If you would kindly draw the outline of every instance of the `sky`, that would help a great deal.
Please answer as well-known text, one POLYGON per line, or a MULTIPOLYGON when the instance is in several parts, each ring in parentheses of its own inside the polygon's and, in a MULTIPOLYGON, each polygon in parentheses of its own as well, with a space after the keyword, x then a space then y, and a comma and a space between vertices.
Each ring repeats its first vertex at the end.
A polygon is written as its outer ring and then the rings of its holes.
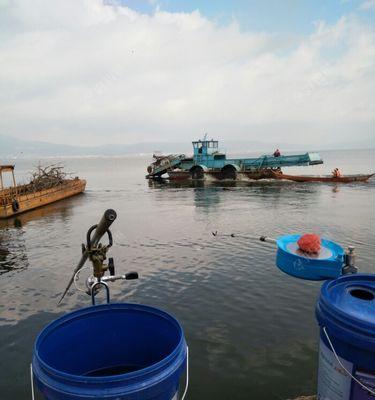
POLYGON ((311 146, 357 143, 375 147, 375 0, 139 0, 0 0, 0 134, 23 139, 75 145, 98 145, 110 143, 167 142, 189 142, 207 133, 211 137, 223 140, 256 140, 278 144, 293 143, 311 146))

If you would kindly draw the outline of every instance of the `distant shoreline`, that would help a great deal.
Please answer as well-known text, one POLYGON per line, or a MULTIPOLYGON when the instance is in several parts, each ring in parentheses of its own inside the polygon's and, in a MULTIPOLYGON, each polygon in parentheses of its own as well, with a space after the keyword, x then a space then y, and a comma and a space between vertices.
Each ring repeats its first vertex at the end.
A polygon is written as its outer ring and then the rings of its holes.
MULTIPOLYGON (((136 158, 147 157, 152 158, 154 152, 133 152, 135 153, 112 154, 76 154, 67 154, 45 155, 40 154, 22 155, 24 154, 9 157, 8 155, 0 155, 0 159, 5 160, 18 161, 16 160, 55 159, 59 159, 100 158, 136 158)), ((375 150, 374 146, 369 148, 355 148, 351 149, 347 148, 327 149, 315 149, 311 150, 301 149, 285 149, 283 153, 290 154, 296 153, 317 152, 321 153, 332 152, 350 152, 355 151, 359 152, 375 150)), ((227 157, 242 155, 251 155, 258 154, 256 155, 271 154, 271 151, 267 152, 267 150, 249 150, 245 151, 227 151, 227 157)), ((173 151, 163 152, 163 154, 178 153, 184 153, 177 150, 173 151)), ((187 156, 192 152, 185 152, 187 156)))
MULTIPOLYGON (((0 134, 0 159, 7 159, 12 160, 19 159, 42 158, 59 158, 106 157, 147 156, 151 157, 156 150, 166 154, 176 153, 190 155, 192 152, 191 141, 181 142, 144 142, 125 144, 109 144, 93 146, 79 146, 19 139, 0 134)), ((327 151, 339 151, 366 150, 375 149, 375 143, 371 142, 343 143, 334 144, 330 143, 322 145, 323 149, 318 149, 319 145, 317 146, 311 143, 301 144, 274 142, 267 142, 259 140, 227 140, 219 138, 219 150, 225 152, 228 156, 232 155, 236 156, 240 154, 271 154, 277 146, 283 153, 302 153, 318 151, 322 152, 327 151)))

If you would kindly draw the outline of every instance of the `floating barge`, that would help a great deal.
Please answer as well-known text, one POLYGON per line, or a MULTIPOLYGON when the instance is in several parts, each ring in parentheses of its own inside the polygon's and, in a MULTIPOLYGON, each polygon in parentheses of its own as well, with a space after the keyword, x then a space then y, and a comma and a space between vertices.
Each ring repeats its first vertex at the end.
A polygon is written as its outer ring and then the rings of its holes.
POLYGON ((23 185, 17 185, 15 180, 14 171, 14 165, 2 165, 0 168, 0 219, 5 219, 30 210, 76 195, 84 191, 86 185, 86 181, 78 178, 70 179, 64 179, 57 184, 54 185, 43 190, 36 190, 31 183, 23 185), (3 172, 10 172, 12 176, 12 180, 13 186, 8 188, 4 188, 3 177, 3 172))
POLYGON ((184 180, 188 179, 197 180, 203 180, 210 177, 218 180, 265 179, 276 179, 273 172, 287 166, 304 166, 322 164, 323 162, 318 153, 308 153, 296 155, 282 155, 278 156, 270 155, 264 155, 257 158, 250 158, 230 159, 226 157, 226 154, 219 151, 218 141, 205 139, 192 142, 194 153, 192 157, 187 157, 183 154, 174 154, 163 156, 154 156, 154 162, 148 166, 146 179, 160 179, 167 173, 170 180, 184 180))

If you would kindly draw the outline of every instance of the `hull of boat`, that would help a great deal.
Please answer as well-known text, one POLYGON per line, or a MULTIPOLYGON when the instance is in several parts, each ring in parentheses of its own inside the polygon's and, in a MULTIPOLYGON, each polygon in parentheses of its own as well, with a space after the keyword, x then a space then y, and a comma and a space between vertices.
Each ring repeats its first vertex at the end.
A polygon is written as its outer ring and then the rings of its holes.
POLYGON ((364 182, 368 181, 371 177, 375 175, 375 174, 370 174, 364 175, 366 174, 356 175, 350 175, 338 177, 328 176, 307 176, 289 175, 285 174, 273 173, 275 179, 288 180, 299 182, 326 182, 341 183, 364 182))
POLYGON ((195 175, 187 171, 168 171, 169 180, 174 181, 197 180, 220 180, 218 181, 227 180, 233 180, 231 181, 240 180, 253 180, 270 179, 274 179, 274 174, 269 170, 265 169, 262 171, 258 171, 254 172, 246 171, 236 172, 231 175, 225 174, 221 171, 205 171, 201 174, 195 175))
POLYGON ((13 196, 17 201, 18 208, 16 211, 13 203, 8 200, 0 197, 0 219, 9 218, 30 210, 67 198, 81 193, 85 190, 86 182, 85 180, 77 179, 73 179, 65 182, 60 185, 45 190, 13 196))

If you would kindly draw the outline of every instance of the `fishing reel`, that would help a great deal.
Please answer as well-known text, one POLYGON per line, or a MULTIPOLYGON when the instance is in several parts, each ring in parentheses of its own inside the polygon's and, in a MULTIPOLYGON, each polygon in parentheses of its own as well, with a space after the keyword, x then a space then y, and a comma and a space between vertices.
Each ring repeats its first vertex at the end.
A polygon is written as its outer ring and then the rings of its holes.
POLYGON ((106 264, 107 257, 107 253, 113 244, 113 237, 109 228, 117 216, 116 212, 111 209, 107 209, 99 223, 89 228, 86 237, 86 244, 82 244, 82 256, 80 261, 75 269, 71 278, 59 302, 60 304, 73 282, 78 290, 91 296, 92 304, 95 305, 95 296, 100 290, 100 288, 104 288, 106 292, 106 298, 108 304, 110 301, 110 291, 108 282, 113 282, 117 280, 131 280, 138 279, 138 272, 132 272, 122 275, 116 275, 114 261, 112 257, 108 257, 108 261, 106 264), (88 258, 92 264, 92 274, 86 280, 84 289, 78 286, 79 277, 81 272, 85 269, 90 267, 84 265, 88 258), (100 241, 105 234, 108 238, 108 243, 103 245, 100 241))

